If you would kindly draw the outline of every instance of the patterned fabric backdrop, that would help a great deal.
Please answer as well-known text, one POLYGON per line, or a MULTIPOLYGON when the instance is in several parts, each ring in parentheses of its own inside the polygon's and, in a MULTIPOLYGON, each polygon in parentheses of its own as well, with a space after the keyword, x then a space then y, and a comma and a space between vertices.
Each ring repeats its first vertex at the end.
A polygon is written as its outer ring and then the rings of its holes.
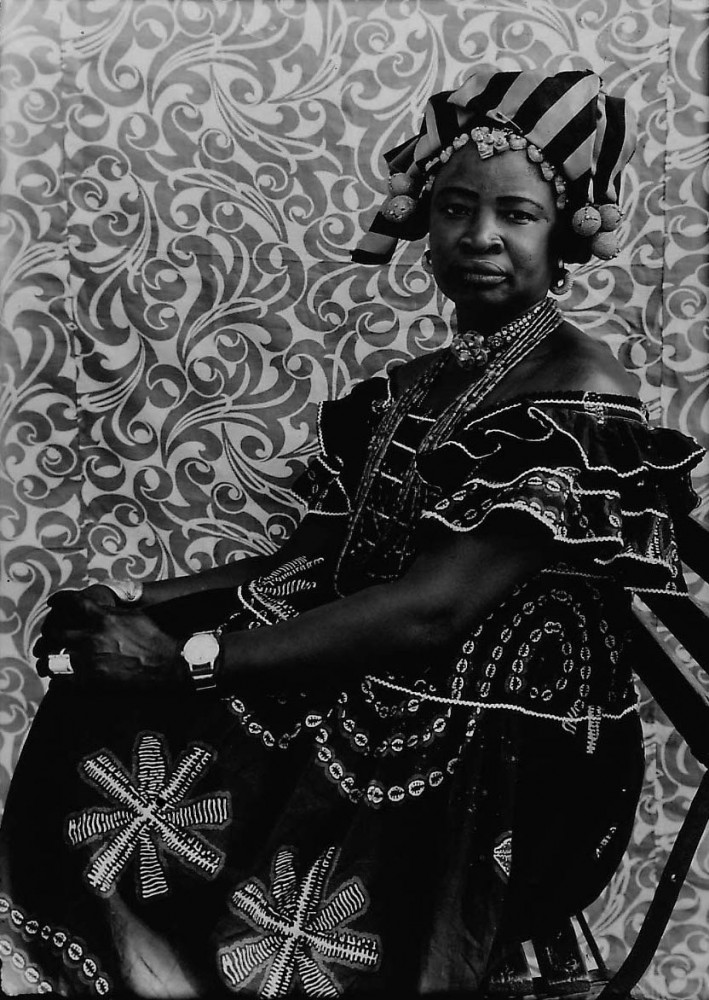
MULTIPOLYGON (((51 591, 110 574, 146 579, 191 571, 275 547, 299 516, 289 486, 315 448, 312 431, 316 404, 395 362, 439 347, 449 335, 450 312, 420 264, 421 246, 407 247, 389 269, 371 270, 350 264, 348 253, 384 189, 381 153, 409 134, 429 93, 456 84, 478 63, 495 62, 501 69, 593 67, 639 110, 642 141, 625 183, 627 245, 621 256, 608 264, 582 267, 564 304, 580 327, 608 341, 638 378, 653 417, 708 442, 706 212, 708 145, 705 52, 707 18, 700 0, 192 0, 6 0, 2 13, 2 233, 4 238, 2 376, 2 670, 0 674, 0 792, 4 792, 42 691, 27 656, 51 591)), ((633 937, 700 770, 660 713, 645 699, 648 775, 633 842, 624 866, 590 916, 606 951, 615 959, 633 937)), ((709 843, 704 843, 645 987, 659 996, 709 999, 709 843)), ((709 501, 706 465, 696 484, 709 501)))

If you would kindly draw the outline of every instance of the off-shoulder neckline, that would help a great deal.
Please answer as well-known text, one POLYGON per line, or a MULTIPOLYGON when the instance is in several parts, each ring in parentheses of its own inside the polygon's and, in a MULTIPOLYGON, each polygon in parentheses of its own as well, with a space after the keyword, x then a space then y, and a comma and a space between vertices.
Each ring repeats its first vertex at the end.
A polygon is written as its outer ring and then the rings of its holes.
MULTIPOLYGON (((473 412, 477 415, 493 413, 529 403, 547 403, 557 405, 571 404, 590 407, 596 404, 631 410, 642 418, 646 416, 646 406, 639 398, 626 394, 602 392, 590 390, 556 390, 558 391, 518 393, 492 404, 475 407, 473 412)), ((391 400, 397 398, 392 391, 393 386, 391 374, 387 373, 385 379, 387 386, 387 394, 391 400)), ((421 409, 421 413, 427 412, 421 409)))
POLYGON ((520 393, 501 400, 496 403, 481 406, 476 412, 493 412, 497 410, 511 408, 529 403, 547 403, 559 405, 570 404, 590 407, 597 404, 624 409, 629 408, 643 416, 645 412, 644 404, 638 398, 625 394, 606 393, 587 390, 564 390, 566 391, 520 393))

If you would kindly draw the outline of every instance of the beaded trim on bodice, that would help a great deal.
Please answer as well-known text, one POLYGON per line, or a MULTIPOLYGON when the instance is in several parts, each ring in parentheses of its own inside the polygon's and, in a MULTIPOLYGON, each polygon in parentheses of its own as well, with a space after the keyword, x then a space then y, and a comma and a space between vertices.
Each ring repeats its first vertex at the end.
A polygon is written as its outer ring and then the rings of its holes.
MULTIPOLYGON (((351 536, 348 548, 341 553, 335 576, 336 589, 340 594, 351 592, 374 582, 379 583, 398 579, 412 558, 414 550, 414 534, 413 529, 435 492, 416 473, 417 457, 435 422, 423 398, 401 418, 372 475, 372 480, 351 536)), ((513 397, 491 408, 483 407, 460 415, 467 421, 484 420, 526 403, 554 403, 591 415, 601 424, 612 415, 642 425, 646 420, 643 404, 629 396, 612 396, 582 391, 513 397)), ((379 413, 385 412, 392 405, 390 397, 372 407, 379 413)))

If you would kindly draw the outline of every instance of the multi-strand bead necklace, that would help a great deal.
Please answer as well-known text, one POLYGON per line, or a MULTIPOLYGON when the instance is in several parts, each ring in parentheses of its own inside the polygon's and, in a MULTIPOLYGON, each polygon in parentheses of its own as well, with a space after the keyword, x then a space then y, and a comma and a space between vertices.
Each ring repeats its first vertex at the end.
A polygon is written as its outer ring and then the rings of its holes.
MULTIPOLYGON (((422 440, 418 453, 431 451, 444 442, 463 414, 481 405, 506 375, 540 344, 562 321, 562 315, 551 299, 545 299, 486 339, 485 356, 478 359, 480 375, 435 418, 422 440)), ((448 361, 449 352, 442 352, 441 356, 414 382, 391 402, 372 438, 348 526, 348 530, 335 573, 336 583, 340 578, 340 572, 344 562, 356 557, 354 551, 362 540, 362 520, 370 502, 373 486, 401 422, 409 413, 420 411, 432 386, 448 361)), ((415 459, 413 455, 398 491, 396 506, 400 512, 413 513, 420 488, 415 459)), ((462 338, 481 336, 471 333, 462 338)), ((375 540, 369 539, 370 548, 375 540)))

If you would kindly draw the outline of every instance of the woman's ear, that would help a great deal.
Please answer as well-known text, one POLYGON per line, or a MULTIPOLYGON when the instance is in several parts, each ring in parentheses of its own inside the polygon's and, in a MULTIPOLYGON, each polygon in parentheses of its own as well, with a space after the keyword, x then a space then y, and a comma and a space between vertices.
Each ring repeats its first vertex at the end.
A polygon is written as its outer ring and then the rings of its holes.
POLYGON ((568 263, 587 263, 592 257, 591 240, 580 236, 573 231, 571 224, 571 213, 566 210, 559 213, 552 239, 552 251, 555 259, 559 259, 568 263))

